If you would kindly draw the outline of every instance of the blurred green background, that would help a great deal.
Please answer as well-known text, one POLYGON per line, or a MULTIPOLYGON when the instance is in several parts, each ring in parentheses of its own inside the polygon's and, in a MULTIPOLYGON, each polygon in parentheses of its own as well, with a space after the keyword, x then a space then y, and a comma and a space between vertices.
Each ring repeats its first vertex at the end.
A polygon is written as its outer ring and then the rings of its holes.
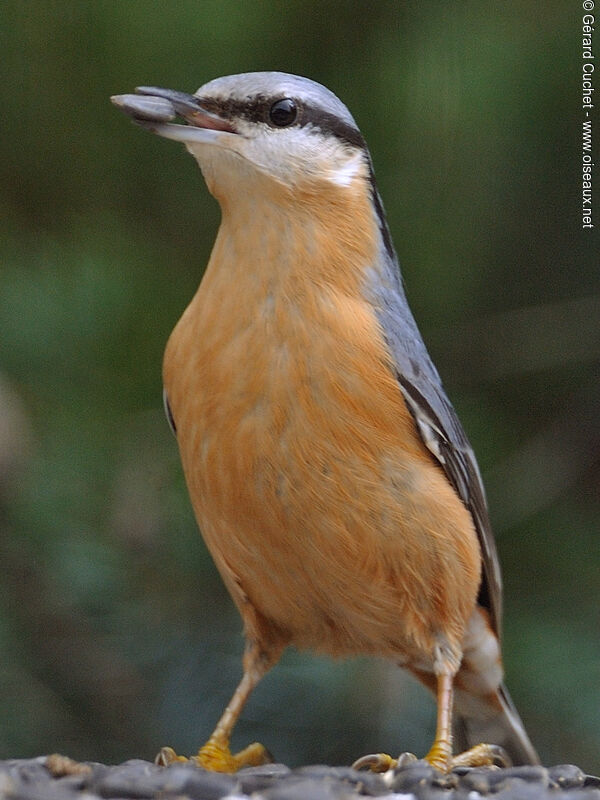
MULTIPOLYGON (((506 579, 505 654, 508 685, 545 762, 573 761, 590 771, 600 771, 600 544, 598 539, 600 295, 597 239, 581 229, 581 7, 579 2, 394 2, 181 0, 177 2, 4 2, 1 9, 0 363, 0 758, 57 752, 99 761, 151 756, 165 743, 189 753, 207 736, 240 676, 241 625, 195 528, 175 448, 161 409, 161 361, 165 340, 198 284, 218 227, 219 211, 184 148, 139 130, 109 104, 109 96, 148 83, 189 91, 218 75, 268 68, 303 74, 326 84, 348 104, 368 141, 415 316, 479 456, 506 579)), ((258 738, 283 761, 345 763, 369 750, 425 752, 434 732, 434 704, 426 692, 394 667, 363 659, 337 663, 290 651, 256 691, 235 734, 234 747, 258 738)))

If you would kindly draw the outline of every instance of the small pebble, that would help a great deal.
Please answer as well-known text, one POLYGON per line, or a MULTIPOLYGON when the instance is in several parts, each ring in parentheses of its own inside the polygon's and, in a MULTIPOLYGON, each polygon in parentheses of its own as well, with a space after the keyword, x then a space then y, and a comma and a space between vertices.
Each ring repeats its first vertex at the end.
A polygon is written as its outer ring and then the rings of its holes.
MULTIPOLYGON (((560 796, 560 800, 600 800, 600 789, 588 789, 584 787, 582 790, 574 789, 568 790, 561 795, 560 796)), ((549 797, 548 800, 555 800, 549 797)))
POLYGON ((189 765, 175 765, 166 769, 165 772, 170 773, 170 779, 166 780, 161 791, 166 794, 176 794, 196 800, 219 800, 229 794, 233 794, 239 787, 238 776, 211 772, 189 765))
POLYGON ((491 770, 483 768, 471 768, 458 777, 460 787, 465 790, 477 792, 481 794, 485 794, 489 793, 490 787, 490 781, 489 779, 491 770))
POLYGON ((397 768, 403 768, 410 765, 415 763, 418 760, 416 755, 410 752, 403 752, 398 755, 397 761, 397 768))
POLYGON ((549 779, 548 770, 540 766, 529 765, 525 766, 511 767, 491 772, 488 779, 490 787, 493 791, 500 791, 507 783, 515 780, 519 780, 525 783, 534 783, 539 788, 546 788, 549 784, 549 779))
POLYGON ((347 800, 357 794, 348 792, 348 788, 342 784, 314 778, 295 779, 291 776, 288 780, 261 793, 261 800, 347 800))
POLYGON ((244 768, 239 771, 235 775, 240 791, 245 794, 250 795, 254 792, 259 792, 272 786, 281 780, 291 772, 290 768, 285 765, 275 763, 262 766, 244 768))
POLYGON ((308 777, 321 780, 328 779, 336 781, 343 781, 354 787, 363 794, 370 796, 378 796, 389 793, 389 788, 380 774, 364 771, 359 771, 347 766, 337 766, 314 765, 300 767, 293 770, 292 774, 297 776, 308 777))
POLYGON ((76 761, 66 756, 56 753, 46 757, 45 763, 46 769, 55 777, 60 777, 76 775, 80 776, 85 775, 90 775, 92 772, 92 768, 90 765, 76 761))
POLYGON ((579 767, 569 764, 561 764, 550 768, 548 772, 550 780, 553 784, 561 788, 576 788, 584 785, 585 775, 579 767))
POLYGON ((403 793, 412 791, 420 786, 432 784, 433 780, 441 774, 425 761, 421 760, 413 763, 405 767, 396 768, 393 778, 389 785, 390 790, 397 793, 403 793))
POLYGON ((282 763, 244 769, 234 775, 211 773, 189 763, 175 763, 167 767, 160 767, 143 760, 133 760, 114 766, 91 763, 82 765, 62 756, 50 762, 53 773, 46 767, 46 758, 0 761, 0 800, 303 800, 362 800, 366 797, 379 797, 383 800, 600 800, 600 779, 585 774, 575 765, 560 765, 546 769, 542 767, 488 768, 460 768, 444 776, 424 761, 416 761, 382 775, 356 771, 348 767, 308 766, 291 770, 282 763))
POLYGON ((550 797, 545 788, 531 781, 527 781, 520 778, 513 777, 508 779, 503 784, 499 784, 500 790, 490 795, 495 800, 539 800, 550 797))
POLYGON ((451 772, 447 774, 439 774, 434 777, 432 783, 433 787, 438 787, 444 789, 454 789, 458 787, 459 783, 459 776, 451 772))

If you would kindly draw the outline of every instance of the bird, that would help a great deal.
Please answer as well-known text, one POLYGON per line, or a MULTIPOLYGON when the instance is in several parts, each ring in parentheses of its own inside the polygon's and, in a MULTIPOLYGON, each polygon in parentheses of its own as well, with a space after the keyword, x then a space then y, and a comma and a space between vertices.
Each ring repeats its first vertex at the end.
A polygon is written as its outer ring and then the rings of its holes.
MULTIPOLYGON (((211 255, 197 291, 168 339, 163 364, 165 410, 176 436, 190 498, 201 533, 244 623, 243 676, 212 735, 191 760, 207 769, 228 772, 270 760, 268 751, 257 742, 234 754, 230 746, 231 733, 250 694, 289 645, 334 657, 365 655, 387 658, 413 674, 437 696, 436 736, 425 760, 444 773, 459 765, 486 764, 503 757, 515 764, 538 764, 538 756, 504 684, 501 649, 502 583, 483 484, 474 452, 450 402, 409 307, 367 144, 349 110, 333 92, 311 79, 280 72, 251 72, 212 79, 193 94, 148 85, 110 100, 144 129, 183 144, 201 168, 207 188, 220 204, 221 221, 211 255), (469 749, 455 755, 454 745, 469 749)), ((353 766, 385 771, 398 761, 384 753, 360 757, 353 766)), ((156 758, 161 765, 185 759, 166 746, 156 758)))

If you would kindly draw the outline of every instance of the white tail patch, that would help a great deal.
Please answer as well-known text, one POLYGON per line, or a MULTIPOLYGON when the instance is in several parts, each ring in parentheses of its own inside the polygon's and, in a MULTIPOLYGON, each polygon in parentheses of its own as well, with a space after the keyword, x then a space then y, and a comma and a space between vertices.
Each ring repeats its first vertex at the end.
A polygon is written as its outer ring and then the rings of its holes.
POLYGON ((490 627, 484 611, 480 608, 476 608, 469 621, 463 644, 463 650, 464 654, 457 681, 457 686, 474 695, 486 695, 495 692, 501 684, 503 676, 499 642, 497 637, 490 627))

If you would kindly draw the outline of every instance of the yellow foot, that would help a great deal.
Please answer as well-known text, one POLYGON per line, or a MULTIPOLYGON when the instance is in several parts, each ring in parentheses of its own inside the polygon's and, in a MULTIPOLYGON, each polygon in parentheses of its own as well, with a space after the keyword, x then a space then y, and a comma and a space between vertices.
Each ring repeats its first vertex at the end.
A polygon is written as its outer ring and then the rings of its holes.
POLYGON ((457 767, 475 767, 496 765, 505 767, 511 766, 511 762, 506 752, 500 746, 487 744, 479 744, 460 754, 453 757, 449 748, 440 743, 436 742, 424 759, 439 772, 447 773, 457 767))
POLYGON ((453 757, 451 768, 468 766, 469 767, 489 766, 496 765, 502 767, 508 767, 512 766, 511 759, 503 748, 497 745, 481 743, 458 755, 453 757))
POLYGON ((453 766, 453 761, 451 743, 447 740, 436 740, 428 753, 424 758, 430 765, 442 773, 446 773, 450 772, 453 766))
POLYGON ((196 755, 189 758, 177 755, 171 747, 162 747, 155 759, 155 763, 162 766, 167 766, 172 763, 189 761, 209 771, 228 773, 233 773, 243 767, 263 765, 272 762, 272 757, 263 745, 255 742, 234 755, 226 744, 220 744, 209 740, 199 751, 196 755))
MULTIPOLYGON (((436 742, 424 759, 437 770, 445 774, 457 767, 473 767, 497 765, 503 767, 511 767, 511 761, 504 749, 496 745, 480 744, 458 755, 453 757, 448 746, 436 742)), ((404 767, 418 759, 412 753, 403 753, 395 759, 384 753, 374 753, 359 758, 351 765, 355 770, 368 769, 373 772, 382 773, 399 766, 404 767)))

